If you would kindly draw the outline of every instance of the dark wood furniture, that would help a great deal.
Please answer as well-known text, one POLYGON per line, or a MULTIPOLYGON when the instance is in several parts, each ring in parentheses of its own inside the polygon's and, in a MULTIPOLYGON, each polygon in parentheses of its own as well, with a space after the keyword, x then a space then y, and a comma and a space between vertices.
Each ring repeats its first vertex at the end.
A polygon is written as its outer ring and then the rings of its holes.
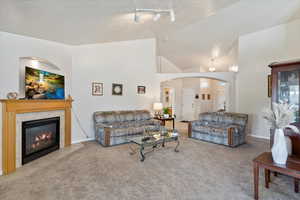
MULTIPOLYGON (((300 60, 296 61, 292 61, 282 62, 273 63, 269 65, 272 71, 271 77, 272 81, 272 102, 286 101, 291 104, 295 105, 297 107, 297 111, 295 112, 295 116, 296 122, 292 124, 300 128, 300 105, 299 107, 300 99, 300 60)), ((291 137, 293 148, 292 150, 294 155, 298 155, 300 158, 300 135, 294 133, 290 130, 285 130, 285 134, 291 137)), ((274 132, 275 131, 271 130, 270 141, 270 147, 273 144, 274 132)))
POLYGON ((173 125, 173 129, 175 129, 175 118, 173 117, 166 118, 160 117, 156 117, 153 119, 160 120, 161 121, 161 125, 165 126, 167 120, 168 121, 172 121, 173 125))
POLYGON ((264 168, 265 172, 265 187, 269 189, 269 184, 271 180, 270 177, 270 172, 276 172, 289 176, 294 177, 295 192, 298 193, 299 191, 300 168, 300 159, 299 159, 295 157, 289 157, 288 162, 287 160, 286 166, 278 165, 273 162, 272 156, 271 152, 265 152, 256 157, 253 161, 254 185, 254 200, 258 200, 259 196, 259 168, 264 168))

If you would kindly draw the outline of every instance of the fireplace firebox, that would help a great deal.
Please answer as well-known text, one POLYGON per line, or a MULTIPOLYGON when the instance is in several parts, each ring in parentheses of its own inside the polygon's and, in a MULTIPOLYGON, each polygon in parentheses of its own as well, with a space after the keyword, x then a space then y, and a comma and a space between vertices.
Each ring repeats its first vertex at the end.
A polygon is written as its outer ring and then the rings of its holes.
POLYGON ((59 149, 60 139, 60 117, 54 117, 56 118, 51 118, 38 120, 28 121, 22 123, 22 164, 25 164, 47 154, 56 150, 59 149))

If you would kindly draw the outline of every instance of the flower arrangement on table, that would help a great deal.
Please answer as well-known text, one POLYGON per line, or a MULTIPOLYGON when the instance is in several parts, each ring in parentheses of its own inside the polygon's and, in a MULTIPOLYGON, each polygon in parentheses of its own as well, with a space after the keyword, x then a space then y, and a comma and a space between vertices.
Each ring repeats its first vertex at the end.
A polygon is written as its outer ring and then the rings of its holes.
POLYGON ((290 124, 296 121, 295 120, 294 111, 295 111, 294 106, 284 102, 279 102, 281 103, 272 103, 272 109, 265 109, 263 118, 266 119, 269 124, 270 124, 271 128, 275 130, 273 146, 272 147, 272 156, 275 163, 285 165, 289 154, 291 154, 291 142, 290 138, 285 136, 284 133, 284 128, 288 128, 292 129, 295 133, 299 133, 299 131, 297 127, 293 125, 290 124))

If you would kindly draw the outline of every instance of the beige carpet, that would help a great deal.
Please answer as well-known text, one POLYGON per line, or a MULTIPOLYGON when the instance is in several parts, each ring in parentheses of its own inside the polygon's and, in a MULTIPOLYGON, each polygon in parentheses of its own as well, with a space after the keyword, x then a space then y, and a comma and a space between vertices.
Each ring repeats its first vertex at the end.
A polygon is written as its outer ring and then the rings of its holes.
MULTIPOLYGON (((148 154, 144 163, 140 162, 137 155, 129 155, 128 145, 124 145, 108 148, 104 148, 95 142, 73 145, 72 147, 52 153, 42 158, 30 163, 19 169, 12 175, 0 177, 0 200, 69 200, 76 199, 80 200, 95 199, 115 200, 113 199, 144 200, 153 199, 158 200, 171 199, 194 200, 207 199, 229 199, 234 200, 253 199, 252 172, 252 159, 261 152, 266 151, 268 147, 268 142, 251 140, 246 144, 234 149, 187 138, 183 136, 181 139, 180 152, 176 154, 173 150, 174 144, 170 144, 164 149, 148 154)), ((272 182, 269 189, 263 188, 263 177, 261 173, 260 188, 260 199, 279 200, 286 200, 300 199, 300 195, 293 192, 293 179, 282 176, 276 178, 272 177, 272 182)))

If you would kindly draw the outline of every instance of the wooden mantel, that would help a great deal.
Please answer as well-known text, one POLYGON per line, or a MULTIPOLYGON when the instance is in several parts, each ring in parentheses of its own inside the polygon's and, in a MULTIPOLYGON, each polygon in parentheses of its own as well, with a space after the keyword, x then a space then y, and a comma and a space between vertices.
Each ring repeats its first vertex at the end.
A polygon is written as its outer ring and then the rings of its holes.
POLYGON ((16 169, 16 115, 23 113, 42 112, 58 110, 65 110, 65 145, 66 147, 71 145, 71 116, 72 100, 71 96, 67 99, 63 100, 0 100, 2 104, 2 124, 3 128, 2 133, 2 157, 3 173, 6 175, 15 171, 16 169))

